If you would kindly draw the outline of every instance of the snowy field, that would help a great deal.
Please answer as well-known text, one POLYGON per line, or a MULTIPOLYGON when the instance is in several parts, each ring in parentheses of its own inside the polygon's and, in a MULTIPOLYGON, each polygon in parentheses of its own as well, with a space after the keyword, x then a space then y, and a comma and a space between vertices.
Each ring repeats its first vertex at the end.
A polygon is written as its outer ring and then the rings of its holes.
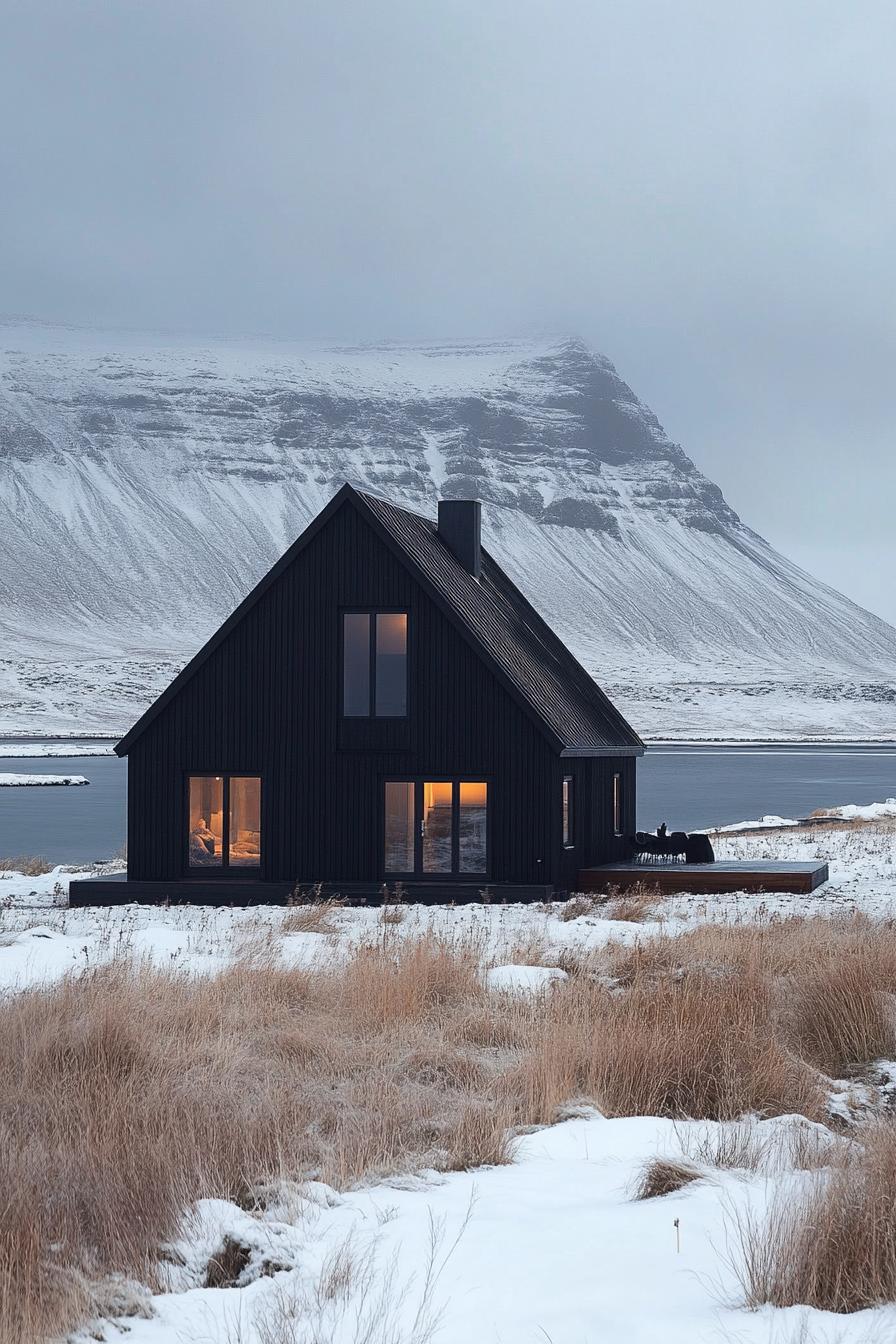
POLYGON ((106 741, 98 740, 83 741, 79 740, 40 740, 28 741, 16 739, 0 740, 0 759, 11 758, 91 757, 113 755, 113 740, 106 741))
MULTIPOLYGON (((181 1237, 165 1254, 166 1292, 152 1296, 122 1284, 118 1307, 131 1344, 522 1344, 799 1344, 847 1344, 896 1338, 896 1305, 844 1316, 803 1308, 745 1310, 735 1227, 813 1177, 777 1162, 744 1169, 697 1164, 700 1178, 665 1198, 632 1199, 643 1165, 656 1155, 678 1157, 717 1143, 726 1125, 643 1117, 607 1119, 590 1109, 515 1138, 511 1164, 449 1174, 424 1173, 341 1192, 314 1181, 284 1187, 252 1213, 222 1200, 205 1200, 185 1214, 181 1237), (231 1245, 240 1248, 226 1287, 206 1287, 209 1264, 231 1245)), ((612 942, 631 943, 713 921, 739 925, 803 914, 896 916, 896 821, 892 804, 873 810, 871 818, 798 829, 787 824, 716 838, 719 858, 827 859, 831 883, 811 896, 740 895, 665 898, 660 905, 583 904, 577 918, 564 918, 563 906, 407 907, 385 920, 382 909, 335 908, 302 929, 290 911, 274 907, 246 910, 129 906, 112 910, 67 910, 65 889, 72 872, 61 867, 36 878, 0 872, 0 994, 6 995, 126 955, 205 976, 243 957, 285 966, 318 967, 344 960, 363 943, 412 938, 428 930, 450 938, 477 940, 495 993, 552 994, 565 955, 594 952, 612 942)), ((750 1122, 760 1145, 795 1130, 820 1128, 797 1116, 750 1122)), ((849 1082, 831 1102, 831 1117, 849 1116, 849 1082)), ((78 1340, 121 1337, 109 1323, 78 1340)))
MULTIPOLYGON (((676 932, 707 920, 736 922, 806 913, 843 914, 856 909, 875 917, 896 918, 896 829, 896 805, 892 800, 866 808, 845 807, 847 814, 880 816, 880 825, 795 827, 785 818, 766 818, 764 823, 741 823, 744 834, 720 833, 713 836, 717 858, 739 860, 828 861, 831 882, 810 895, 732 893, 710 897, 685 894, 666 898, 635 923, 624 919, 624 905, 606 919, 598 908, 576 920, 561 920, 564 907, 522 905, 406 906, 403 920, 392 930, 397 937, 414 937, 426 931, 481 942, 489 959, 495 961, 504 950, 531 941, 559 956, 565 951, 596 949, 609 940, 641 939, 657 932, 676 932)), ((381 909, 340 907, 327 914, 327 932, 281 933, 286 911, 278 906, 235 909, 182 906, 166 908, 133 904, 114 909, 68 909, 67 892, 70 877, 110 873, 115 869, 57 867, 35 878, 0 871, 0 989, 8 991, 102 962, 127 951, 158 964, 214 974, 251 945, 272 945, 285 965, 305 966, 347 958, 358 946, 382 934, 381 909)))

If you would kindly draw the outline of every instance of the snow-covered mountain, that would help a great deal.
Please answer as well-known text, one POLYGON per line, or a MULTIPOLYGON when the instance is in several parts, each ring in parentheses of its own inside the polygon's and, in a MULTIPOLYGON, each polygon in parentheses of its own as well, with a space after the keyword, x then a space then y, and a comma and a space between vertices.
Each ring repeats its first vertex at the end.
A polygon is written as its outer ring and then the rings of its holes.
POLYGON ((433 514, 439 495, 481 497, 489 547, 645 735, 896 735, 896 630, 799 570, 744 524, 605 360, 574 340, 466 342, 348 346, 109 333, 8 321, 0 333, 0 731, 122 730, 202 642, 345 479, 433 514))

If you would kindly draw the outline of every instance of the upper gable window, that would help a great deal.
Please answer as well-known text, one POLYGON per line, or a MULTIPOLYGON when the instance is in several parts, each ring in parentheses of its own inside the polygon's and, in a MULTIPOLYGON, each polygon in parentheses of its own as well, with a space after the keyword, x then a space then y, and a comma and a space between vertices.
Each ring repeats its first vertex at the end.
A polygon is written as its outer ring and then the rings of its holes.
POLYGON ((343 613, 342 659, 343 665, 342 705, 344 717, 405 717, 407 713, 407 612, 356 612, 343 613))

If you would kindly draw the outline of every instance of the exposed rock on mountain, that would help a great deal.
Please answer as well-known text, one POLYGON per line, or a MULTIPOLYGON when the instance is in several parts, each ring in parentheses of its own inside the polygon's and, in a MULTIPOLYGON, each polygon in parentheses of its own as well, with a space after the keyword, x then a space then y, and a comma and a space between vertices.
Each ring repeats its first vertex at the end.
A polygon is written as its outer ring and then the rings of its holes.
POLYGON ((440 494, 483 499, 488 545, 641 730, 650 735, 891 735, 894 730, 896 630, 793 566, 746 526, 605 360, 577 341, 441 343, 346 347, 268 341, 203 340, 0 323, 0 726, 10 730, 123 729, 225 616, 345 479, 433 514, 440 494))

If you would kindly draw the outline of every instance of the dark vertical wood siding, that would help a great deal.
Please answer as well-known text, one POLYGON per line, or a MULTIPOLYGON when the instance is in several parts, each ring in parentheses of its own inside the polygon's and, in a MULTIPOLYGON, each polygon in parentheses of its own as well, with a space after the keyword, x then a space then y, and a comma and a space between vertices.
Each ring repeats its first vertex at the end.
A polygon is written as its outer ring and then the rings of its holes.
POLYGON ((262 877, 273 880, 372 881, 381 875, 382 781, 385 776, 459 776, 490 781, 491 880, 572 886, 578 868, 619 857, 612 835, 611 778, 615 769, 624 775, 630 831, 634 828, 634 761, 630 759, 561 759, 536 723, 501 684, 357 510, 348 503, 337 512, 135 742, 129 754, 129 876, 140 881, 171 880, 185 875, 187 823, 185 777, 194 772, 258 774, 262 779, 262 877), (409 611, 409 715, 406 722, 340 720, 339 624, 342 607, 399 607, 409 611), (562 850, 560 784, 564 772, 576 777, 576 850, 562 850))

